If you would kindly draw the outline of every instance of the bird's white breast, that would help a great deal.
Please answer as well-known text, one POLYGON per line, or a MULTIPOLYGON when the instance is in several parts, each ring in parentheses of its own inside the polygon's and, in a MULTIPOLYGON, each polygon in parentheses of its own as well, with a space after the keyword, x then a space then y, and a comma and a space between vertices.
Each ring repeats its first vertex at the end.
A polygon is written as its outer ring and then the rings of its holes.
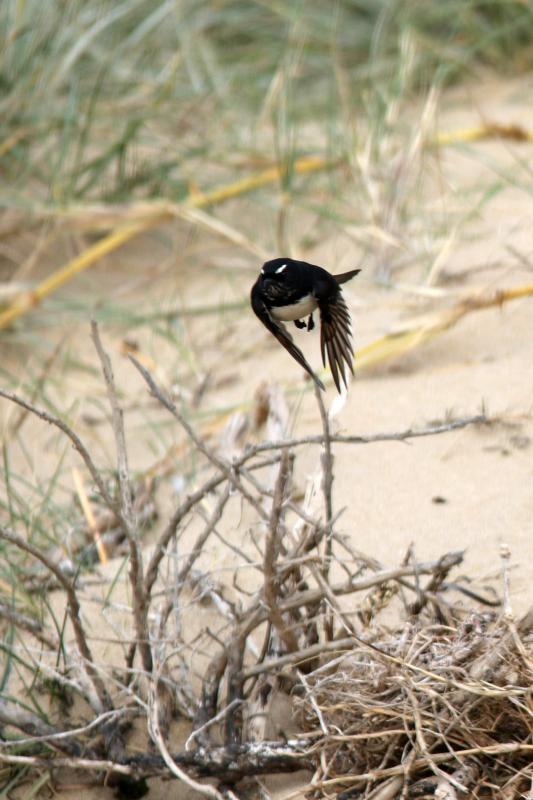
POLYGON ((317 307, 316 299, 310 294, 309 294, 297 302, 283 307, 272 307, 270 311, 271 315, 276 319, 282 321, 293 321, 310 315, 317 307))

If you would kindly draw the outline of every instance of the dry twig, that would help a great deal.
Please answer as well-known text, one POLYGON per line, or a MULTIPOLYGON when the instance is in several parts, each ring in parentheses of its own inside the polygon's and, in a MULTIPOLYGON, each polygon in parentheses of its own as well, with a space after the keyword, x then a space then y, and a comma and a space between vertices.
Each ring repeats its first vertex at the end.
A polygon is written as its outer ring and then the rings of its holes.
POLYGON ((139 649, 144 671, 149 674, 152 669, 152 660, 147 619, 148 611, 147 594, 144 588, 144 582, 142 552, 136 516, 134 512, 132 490, 129 473, 128 460, 122 410, 119 404, 114 379, 111 362, 101 343, 97 323, 93 320, 91 324, 92 338, 101 363, 112 411, 112 425, 116 447, 121 504, 121 517, 129 546, 130 564, 130 578, 133 595, 133 615, 139 649))

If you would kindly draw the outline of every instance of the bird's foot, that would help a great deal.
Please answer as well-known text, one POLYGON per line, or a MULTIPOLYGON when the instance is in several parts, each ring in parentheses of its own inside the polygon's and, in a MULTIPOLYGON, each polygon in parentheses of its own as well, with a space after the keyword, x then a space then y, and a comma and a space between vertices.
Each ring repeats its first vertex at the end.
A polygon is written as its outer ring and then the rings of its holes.
POLYGON ((304 321, 300 320, 294 320, 294 323, 295 325, 298 329, 302 329, 306 327, 306 323, 304 321))

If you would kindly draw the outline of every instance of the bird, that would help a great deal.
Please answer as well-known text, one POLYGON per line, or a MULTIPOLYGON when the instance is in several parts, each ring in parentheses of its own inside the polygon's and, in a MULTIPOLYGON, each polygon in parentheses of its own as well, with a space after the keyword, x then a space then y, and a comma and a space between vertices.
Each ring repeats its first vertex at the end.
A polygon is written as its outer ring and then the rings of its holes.
POLYGON ((302 261, 286 257, 279 257, 264 263, 259 275, 251 290, 251 306, 258 318, 288 352, 308 373, 323 391, 324 385, 314 372, 283 323, 293 321, 297 328, 311 330, 316 326, 312 314, 318 309, 320 320, 320 340, 322 360, 325 367, 327 358, 336 388, 341 393, 340 377, 347 388, 346 364, 353 375, 353 352, 350 315, 340 285, 355 277, 361 270, 355 269, 335 276, 322 267, 302 261))

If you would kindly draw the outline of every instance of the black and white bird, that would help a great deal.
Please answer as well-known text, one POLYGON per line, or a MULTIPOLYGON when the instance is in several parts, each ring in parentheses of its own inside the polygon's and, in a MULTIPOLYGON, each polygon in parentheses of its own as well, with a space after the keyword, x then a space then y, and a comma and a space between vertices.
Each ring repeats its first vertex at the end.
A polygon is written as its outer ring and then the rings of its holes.
POLYGON ((321 327, 321 351, 324 367, 327 359, 337 390, 341 392, 340 377, 347 388, 346 365, 353 374, 353 348, 351 340, 350 315, 340 287, 360 272, 358 269, 334 276, 322 267, 289 258, 277 258, 264 264, 258 278, 251 291, 251 302, 253 310, 260 320, 294 358, 312 377, 320 388, 324 390, 324 385, 315 374, 282 322, 294 321, 297 328, 306 328, 310 332, 314 327, 313 312, 318 309, 321 327))

